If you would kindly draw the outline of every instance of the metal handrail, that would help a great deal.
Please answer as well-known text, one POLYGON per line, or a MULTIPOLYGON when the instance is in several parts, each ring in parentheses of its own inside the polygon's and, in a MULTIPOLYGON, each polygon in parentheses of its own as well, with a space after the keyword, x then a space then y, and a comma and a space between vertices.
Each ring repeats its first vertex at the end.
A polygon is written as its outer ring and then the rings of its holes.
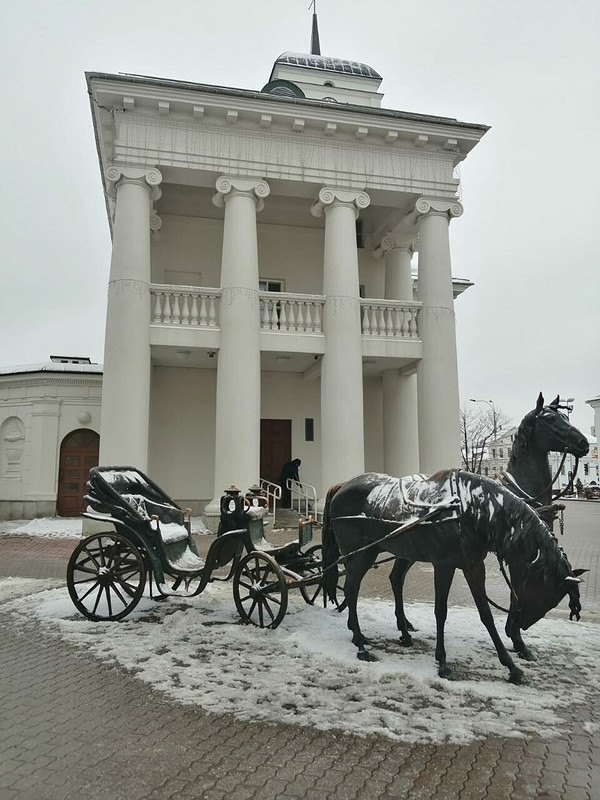
POLYGON ((302 505, 304 505, 304 517, 308 517, 309 511, 314 520, 318 522, 317 499, 317 492, 315 487, 311 485, 301 483, 291 478, 287 478, 287 487, 290 491, 291 495, 291 508, 295 509, 295 503, 297 503, 297 509, 298 513, 302 514, 302 505))
POLYGON ((266 494, 269 504, 269 513, 272 513, 273 517, 273 527, 275 527, 276 515, 276 508, 277 500, 281 499, 282 491, 280 485, 261 478, 259 481, 260 486, 266 494))

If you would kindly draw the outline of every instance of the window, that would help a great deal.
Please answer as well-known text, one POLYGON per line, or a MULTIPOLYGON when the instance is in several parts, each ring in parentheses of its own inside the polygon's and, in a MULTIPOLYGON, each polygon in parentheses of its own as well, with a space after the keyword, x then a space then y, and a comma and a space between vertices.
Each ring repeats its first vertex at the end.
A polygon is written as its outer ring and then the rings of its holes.
POLYGON ((314 441, 314 418, 305 418, 305 441, 310 442, 314 441))
POLYGON ((501 460, 504 456, 504 452, 503 448, 500 448, 499 451, 499 458, 501 458, 501 460))
POLYGON ((259 279, 259 291, 280 292, 284 291, 284 281, 280 280, 263 279, 259 279))
POLYGON ((492 448, 492 458, 495 459, 496 457, 496 452, 495 448, 492 448))
POLYGON ((584 463, 583 467, 584 469, 584 475, 589 475, 589 463, 584 463))

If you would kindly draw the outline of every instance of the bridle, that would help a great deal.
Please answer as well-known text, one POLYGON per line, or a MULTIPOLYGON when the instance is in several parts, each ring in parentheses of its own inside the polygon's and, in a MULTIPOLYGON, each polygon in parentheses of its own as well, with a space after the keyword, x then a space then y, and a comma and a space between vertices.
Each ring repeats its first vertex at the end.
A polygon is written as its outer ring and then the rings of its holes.
MULTIPOLYGON (((540 498, 549 493, 561 474, 568 452, 568 442, 569 432, 566 432, 565 441, 561 460, 557 470, 549 485, 546 486, 543 490, 533 497, 523 490, 512 475, 507 471, 503 472, 500 478, 501 483, 519 496, 529 505, 534 506, 534 504, 539 503, 540 498)), ((567 485, 560 493, 556 495, 548 508, 552 508, 554 503, 568 493, 572 493, 573 482, 577 473, 579 464, 579 458, 575 456, 575 465, 567 485)), ((549 407, 554 410, 563 409, 570 411, 571 407, 567 405, 558 405, 549 407)), ((558 508, 561 512, 560 525, 561 534, 563 533, 564 527, 564 517, 562 513, 564 509, 558 508)))

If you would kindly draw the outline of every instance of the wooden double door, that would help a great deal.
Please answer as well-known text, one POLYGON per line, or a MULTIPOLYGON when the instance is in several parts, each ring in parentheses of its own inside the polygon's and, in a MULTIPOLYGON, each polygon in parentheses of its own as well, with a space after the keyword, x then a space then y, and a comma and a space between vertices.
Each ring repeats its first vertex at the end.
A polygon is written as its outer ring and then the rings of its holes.
POLYGON ((282 466, 291 459, 291 431, 292 425, 291 420, 281 419, 261 419, 260 458, 260 478, 278 484, 282 466))
POLYGON ((61 445, 60 454, 57 505, 57 515, 66 517, 80 516, 85 507, 84 494, 90 468, 99 464, 99 435, 93 431, 85 429, 80 429, 72 432, 66 436, 61 445))

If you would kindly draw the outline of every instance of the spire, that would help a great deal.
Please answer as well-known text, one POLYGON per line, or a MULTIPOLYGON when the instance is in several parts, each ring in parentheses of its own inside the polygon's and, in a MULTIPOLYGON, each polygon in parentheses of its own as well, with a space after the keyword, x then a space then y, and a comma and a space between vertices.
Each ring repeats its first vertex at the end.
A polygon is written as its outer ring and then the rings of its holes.
POLYGON ((316 0, 312 0, 308 8, 313 7, 312 24, 311 42, 311 46, 310 53, 314 55, 321 55, 319 36, 318 27, 318 23, 316 9, 316 0))

